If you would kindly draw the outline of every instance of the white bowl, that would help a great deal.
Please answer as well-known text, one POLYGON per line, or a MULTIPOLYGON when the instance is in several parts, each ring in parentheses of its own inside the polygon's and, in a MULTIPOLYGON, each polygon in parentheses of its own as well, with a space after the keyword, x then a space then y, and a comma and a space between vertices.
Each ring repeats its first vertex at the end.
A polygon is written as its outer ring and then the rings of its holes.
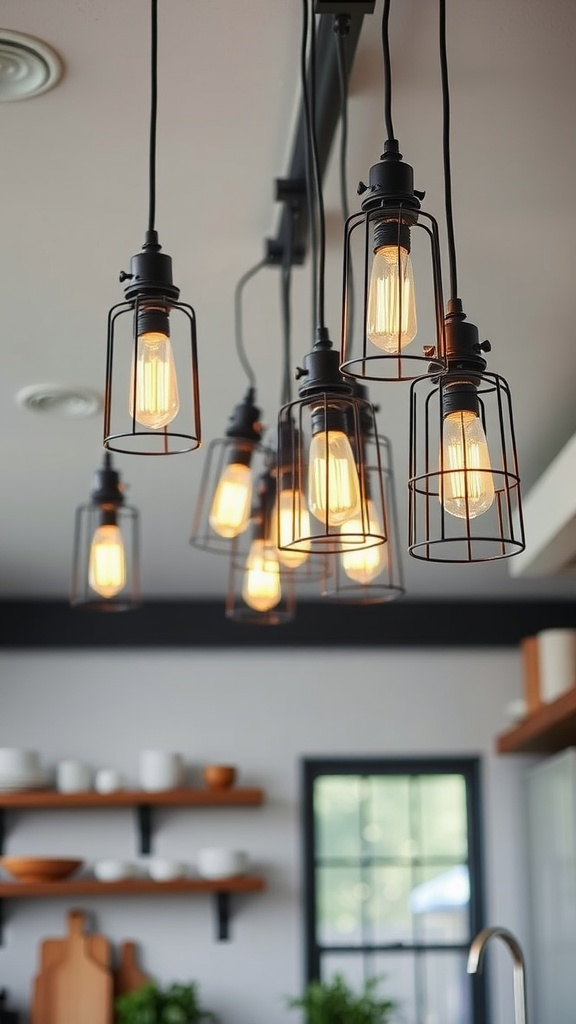
POLYGON ((99 881, 112 882, 134 877, 137 872, 136 866, 131 862, 114 859, 104 859, 96 862, 93 867, 94 875, 99 881))
POLYGON ((0 772, 3 776, 22 775, 37 775, 40 771, 40 758, 39 753, 35 750, 28 750, 16 748, 0 748, 0 772))
POLYGON ((224 848, 205 848, 198 851, 196 865, 200 876, 209 879, 216 879, 225 878, 245 873, 248 866, 248 855, 243 851, 224 848))
POLYGON ((156 881, 168 881, 184 877, 186 873, 186 865, 178 861, 161 858, 153 858, 148 865, 148 872, 150 877, 156 881))

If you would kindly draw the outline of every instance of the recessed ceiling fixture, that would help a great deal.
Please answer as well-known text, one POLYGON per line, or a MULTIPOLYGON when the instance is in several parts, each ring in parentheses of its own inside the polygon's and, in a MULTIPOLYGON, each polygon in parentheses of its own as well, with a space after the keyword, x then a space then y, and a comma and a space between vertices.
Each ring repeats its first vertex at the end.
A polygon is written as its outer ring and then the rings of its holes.
POLYGON ((0 29, 0 102, 10 102, 33 97, 45 92, 55 86, 62 76, 62 63, 57 53, 44 42, 31 36, 18 32, 0 29))
POLYGON ((76 387, 56 384, 36 384, 24 387, 16 393, 15 398, 17 405, 29 411, 55 416, 66 419, 82 419, 91 417, 98 413, 102 406, 102 396, 91 389, 80 386, 76 387))
POLYGON ((157 0, 151 0, 151 86, 149 152, 149 203, 148 224, 142 251, 132 257, 130 272, 121 272, 120 281, 125 283, 125 301, 113 307, 109 313, 104 419, 104 446, 110 450, 142 455, 168 455, 196 450, 201 444, 195 312, 191 306, 178 301, 180 292, 173 282, 171 257, 161 251, 155 224, 156 202, 156 160, 158 33, 157 0))

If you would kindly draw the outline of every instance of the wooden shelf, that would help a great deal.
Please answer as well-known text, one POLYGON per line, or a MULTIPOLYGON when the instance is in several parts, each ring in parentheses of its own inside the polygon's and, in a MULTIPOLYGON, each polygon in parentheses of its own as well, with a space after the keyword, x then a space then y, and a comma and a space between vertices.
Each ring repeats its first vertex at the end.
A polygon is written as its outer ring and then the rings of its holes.
POLYGON ((190 895, 220 893, 251 893, 263 891, 265 887, 265 880, 259 876, 244 875, 215 880, 199 878, 188 878, 159 882, 148 879, 128 879, 112 882, 103 882, 91 878, 55 881, 21 882, 0 881, 0 898, 64 897, 91 896, 113 896, 186 894, 190 895))
POLYGON ((516 753, 555 753, 567 747, 576 745, 576 686, 551 703, 544 703, 527 717, 512 728, 497 737, 497 750, 499 754, 516 753))
POLYGON ((265 792, 260 788, 252 787, 239 787, 219 790, 204 788, 181 788, 163 791, 121 790, 106 794, 90 791, 71 793, 64 793, 54 790, 34 790, 4 793, 0 793, 0 808, 21 808, 50 809, 78 807, 97 808, 148 806, 174 806, 217 807, 254 806, 262 804, 265 792))

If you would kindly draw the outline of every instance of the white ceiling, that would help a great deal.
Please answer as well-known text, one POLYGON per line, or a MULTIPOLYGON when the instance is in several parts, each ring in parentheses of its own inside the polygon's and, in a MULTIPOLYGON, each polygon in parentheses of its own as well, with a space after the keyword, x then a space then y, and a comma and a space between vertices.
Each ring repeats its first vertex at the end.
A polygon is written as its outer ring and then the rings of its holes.
MULTIPOLYGON (((107 310, 124 297, 117 276, 142 245, 147 213, 149 3, 140 0, 3 0, 2 27, 40 37, 60 52, 65 74, 55 90, 28 101, 0 104, 0 336, 3 358, 0 380, 0 594, 4 597, 65 597, 68 591, 74 509, 89 496, 91 478, 101 459, 102 416, 74 423, 17 409, 13 395, 25 385, 48 382, 103 388, 107 310)), ((490 368, 506 376, 512 387, 522 478, 528 489, 576 428, 574 323, 576 319, 576 193, 573 182, 576 159, 576 4, 571 0, 452 0, 448 5, 455 219, 462 297, 469 317, 493 343, 490 368)), ((175 281, 198 315, 204 441, 221 435, 232 407, 246 389, 233 343, 233 291, 238 278, 263 255, 264 238, 275 234, 280 212, 273 202, 273 179, 287 175, 298 97, 301 4, 294 0, 162 0, 160 6, 157 224, 164 249, 173 256, 175 281)), ((123 456, 116 459, 142 517, 144 595, 197 597, 224 594, 227 560, 191 549, 188 538, 205 450, 166 459, 123 456)), ((395 126, 405 158, 415 167, 416 186, 427 191, 425 207, 442 221, 441 122, 437 49, 437 5, 429 0, 396 0, 391 4, 395 126)), ((351 84, 349 162, 352 210, 357 208, 355 184, 379 157, 384 136, 379 1, 374 15, 365 18, 351 84)), ((408 596, 572 596, 576 582, 511 580, 506 561, 483 566, 430 566, 404 557, 408 596)), ((280 397, 280 321, 277 271, 265 269, 245 290, 245 342, 256 372, 265 423, 274 424, 280 397)), ((406 490, 408 395, 403 385, 372 385, 372 399, 381 405, 380 426, 393 442, 399 496, 406 490)), ((333 337, 338 336, 341 238, 336 160, 332 159, 326 183, 328 235, 327 318, 333 337)), ((293 350, 296 363, 311 346, 309 266, 294 270, 293 350)))

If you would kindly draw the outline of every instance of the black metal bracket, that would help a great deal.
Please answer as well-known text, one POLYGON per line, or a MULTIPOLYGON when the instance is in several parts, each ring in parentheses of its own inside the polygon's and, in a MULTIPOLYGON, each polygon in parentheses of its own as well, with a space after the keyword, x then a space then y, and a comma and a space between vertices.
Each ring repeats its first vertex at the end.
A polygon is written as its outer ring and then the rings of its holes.
POLYGON ((0 808, 0 857, 4 854, 5 849, 6 835, 6 812, 4 808, 0 808))
POLYGON ((152 824, 152 808, 150 804, 140 804, 136 807, 139 839, 139 853, 145 855, 152 853, 152 837, 153 833, 152 824))
POLYGON ((4 941, 4 918, 5 902, 4 898, 0 897, 0 945, 3 945, 4 941))
POLYGON ((230 892, 226 891, 216 891, 215 896, 216 928, 216 933, 217 941, 228 941, 230 936, 229 931, 230 918, 231 896, 230 892))

